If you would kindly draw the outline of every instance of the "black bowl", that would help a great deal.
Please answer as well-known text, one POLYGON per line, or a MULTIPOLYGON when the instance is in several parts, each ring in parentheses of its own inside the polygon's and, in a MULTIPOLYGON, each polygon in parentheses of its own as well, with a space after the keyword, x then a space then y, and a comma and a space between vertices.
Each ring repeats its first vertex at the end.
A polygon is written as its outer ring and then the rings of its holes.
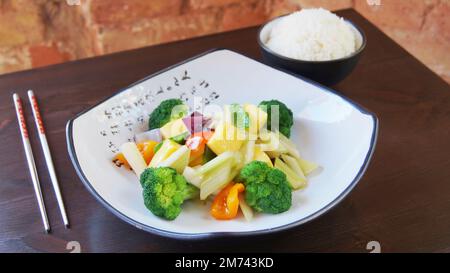
POLYGON ((325 61, 308 61, 295 59, 283 56, 273 51, 265 45, 264 41, 269 33, 269 31, 275 21, 287 15, 285 15, 273 19, 259 28, 257 40, 265 63, 276 68, 280 68, 311 79, 325 85, 334 85, 341 81, 351 73, 358 62, 360 57, 366 46, 366 37, 363 31, 349 20, 344 20, 350 25, 357 35, 358 42, 360 46, 355 52, 350 55, 343 58, 325 61))

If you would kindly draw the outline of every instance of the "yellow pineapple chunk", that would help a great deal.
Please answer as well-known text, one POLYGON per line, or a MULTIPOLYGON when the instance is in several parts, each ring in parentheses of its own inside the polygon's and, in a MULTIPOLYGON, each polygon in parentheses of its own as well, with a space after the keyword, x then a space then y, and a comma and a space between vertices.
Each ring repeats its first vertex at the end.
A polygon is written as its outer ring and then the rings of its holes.
POLYGON ((214 153, 218 155, 223 153, 227 151, 239 151, 241 146, 245 140, 245 134, 240 133, 238 128, 229 123, 225 122, 221 122, 215 129, 214 133, 207 143, 207 145, 214 153))
POLYGON ((181 118, 168 123, 162 127, 160 129, 161 134, 164 139, 167 139, 176 136, 180 135, 188 131, 188 129, 181 118))

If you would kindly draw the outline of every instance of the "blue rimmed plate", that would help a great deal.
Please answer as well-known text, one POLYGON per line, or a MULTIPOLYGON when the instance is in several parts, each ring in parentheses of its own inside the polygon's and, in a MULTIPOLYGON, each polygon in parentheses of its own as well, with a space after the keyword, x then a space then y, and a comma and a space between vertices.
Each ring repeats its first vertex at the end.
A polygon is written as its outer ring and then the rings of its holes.
POLYGON ((364 173, 374 152, 378 128, 378 122, 376 116, 350 100, 325 87, 272 68, 232 51, 220 49, 207 52, 143 79, 79 114, 67 123, 67 140, 69 153, 78 175, 91 194, 118 217, 136 227, 160 235, 178 238, 201 238, 217 236, 249 235, 275 232, 300 225, 321 215, 336 205, 353 189, 364 173), (201 97, 205 105, 239 103, 258 103, 263 100, 276 99, 285 102, 294 114, 295 122, 291 137, 304 157, 320 164, 321 172, 310 177, 308 188, 293 193, 293 205, 289 211, 277 215, 259 214, 249 223, 242 217, 229 221, 216 221, 209 214, 209 205, 195 202, 186 202, 179 217, 173 221, 166 221, 155 216, 144 207, 141 185, 133 173, 112 164, 111 160, 121 144, 132 139, 133 135, 147 129, 148 114, 163 100, 170 98, 181 98, 194 108, 194 99, 201 97))

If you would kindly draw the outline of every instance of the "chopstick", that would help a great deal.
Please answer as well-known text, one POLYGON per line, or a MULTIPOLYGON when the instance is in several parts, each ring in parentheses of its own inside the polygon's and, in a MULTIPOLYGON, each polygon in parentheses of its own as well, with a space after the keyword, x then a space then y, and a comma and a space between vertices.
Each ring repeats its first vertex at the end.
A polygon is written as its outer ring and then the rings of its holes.
POLYGON ((27 161, 28 166, 32 180, 35 193, 38 202, 39 208, 44 226, 45 230, 47 233, 50 231, 50 227, 48 219, 40 186, 40 184, 37 172, 33 154, 29 139, 28 133, 23 112, 22 102, 20 98, 17 94, 13 94, 13 98, 20 130, 22 139, 27 161))
POLYGON ((32 108, 33 114, 38 132, 46 163, 49 173, 54 190, 57 200, 61 215, 62 215, 63 221, 66 228, 69 228, 69 223, 65 209, 64 203, 62 197, 57 178, 52 159, 48 143, 47 141, 43 124, 39 109, 36 98, 32 90, 28 90, 28 95, 32 108))

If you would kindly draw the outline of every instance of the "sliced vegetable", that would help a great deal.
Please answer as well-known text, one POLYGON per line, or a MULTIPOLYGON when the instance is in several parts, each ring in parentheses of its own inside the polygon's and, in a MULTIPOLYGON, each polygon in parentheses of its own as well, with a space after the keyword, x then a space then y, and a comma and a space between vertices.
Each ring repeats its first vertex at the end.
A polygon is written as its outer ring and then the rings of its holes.
POLYGON ((210 213, 215 219, 222 220, 227 220, 235 218, 237 215, 239 207, 239 193, 244 191, 244 185, 240 183, 235 184, 231 183, 223 189, 215 198, 211 207, 210 213))
POLYGON ((240 183, 237 183, 233 185, 229 191, 226 201, 227 208, 229 213, 229 216, 234 218, 237 214, 239 207, 239 194, 245 190, 244 184, 240 183))
MULTIPOLYGON (((144 158, 144 159, 147 165, 148 164, 152 158, 154 154, 154 147, 159 143, 157 143, 153 141, 145 141, 136 144, 137 148, 144 158)), ((119 153, 113 158, 113 162, 119 167, 123 166, 131 170, 132 169, 130 165, 126 159, 123 153, 119 153)))
POLYGON ((302 158, 296 158, 305 175, 308 175, 319 167, 316 163, 306 160, 302 158))
MULTIPOLYGON (((273 164, 270 158, 266 153, 261 150, 259 146, 255 146, 254 151, 254 156, 252 160, 250 161, 254 160, 261 161, 266 163, 271 167, 273 167, 273 164)), ((248 161, 247 163, 249 163, 248 161)))
POLYGON ((243 153, 244 159, 244 164, 251 163, 249 162, 253 161, 255 154, 255 141, 251 140, 248 140, 242 145, 241 150, 242 155, 243 153))
POLYGON ((188 132, 188 130, 182 119, 178 119, 168 123, 162 127, 160 129, 161 134, 165 140, 182 134, 186 132, 188 132))
POLYGON ((300 158, 300 154, 294 143, 288 138, 281 133, 275 132, 277 133, 273 133, 279 136, 279 140, 281 143, 286 149, 289 154, 297 158, 300 158))
POLYGON ((288 181, 293 189, 296 190, 303 188, 306 186, 306 179, 298 176, 290 167, 279 158, 276 158, 275 161, 274 167, 279 170, 283 172, 285 174, 288 181))
POLYGON ((295 158, 286 154, 282 154, 284 155, 281 155, 281 159, 302 179, 306 179, 305 175, 298 162, 295 158))
POLYGON ((214 172, 210 173, 205 177, 200 186, 200 199, 205 200, 209 195, 214 193, 222 188, 229 183, 232 179, 230 177, 232 166, 232 162, 228 161, 214 172))
POLYGON ((236 152, 225 152, 215 158, 202 166, 198 169, 198 173, 199 175, 203 175, 217 168, 221 167, 229 162, 232 164, 234 163, 234 158, 239 154, 236 152))
POLYGON ((137 176, 140 177, 141 173, 146 169, 147 165, 143 157, 138 148, 134 142, 129 142, 122 144, 122 145, 120 149, 126 160, 129 164, 137 176))
POLYGON ((265 132, 260 132, 260 142, 258 145, 261 150, 262 151, 266 152, 271 158, 274 158, 279 156, 284 153, 288 153, 288 150, 283 144, 280 140, 280 133, 276 133, 269 131, 263 131, 265 132))
POLYGON ((162 136, 159 128, 155 129, 154 129, 136 134, 134 137, 135 142, 138 143, 151 140, 157 142, 161 142, 162 140, 162 136))
POLYGON ((113 162, 118 166, 124 166, 133 170, 140 179, 145 205, 154 214, 169 220, 175 219, 181 211, 183 200, 190 198, 199 198, 203 201, 215 195, 209 212, 215 219, 226 220, 235 218, 240 208, 246 220, 251 221, 255 212, 278 214, 286 211, 292 206, 292 190, 304 188, 307 183, 306 175, 317 169, 318 165, 301 158, 299 150, 289 137, 293 121, 293 113, 282 103, 275 100, 261 102, 259 106, 251 104, 237 104, 225 105, 222 111, 207 113, 194 112, 188 115, 188 106, 178 99, 170 99, 162 102, 149 117, 149 131, 136 134, 133 141, 120 146, 121 152, 114 157, 113 162), (279 116, 273 116, 278 112, 270 110, 279 110, 279 116), (278 120, 269 120, 271 115, 278 120))
POLYGON ((169 139, 165 140, 159 150, 156 152, 151 161, 148 167, 156 167, 162 162, 167 159, 170 155, 180 148, 180 145, 173 141, 169 139))
POLYGON ((186 167, 184 170, 183 175, 189 183, 197 187, 199 189, 202 181, 202 177, 198 175, 197 176, 196 169, 191 167, 186 167))
POLYGON ((254 214, 252 208, 246 203, 245 199, 245 195, 241 193, 240 195, 239 193, 239 205, 244 216, 244 217, 247 221, 251 221, 253 218, 254 214))
POLYGON ((190 153, 191 151, 184 145, 178 149, 174 152, 166 159, 159 164, 158 167, 171 167, 175 169, 178 173, 183 173, 184 170, 187 166, 189 162, 190 153))

